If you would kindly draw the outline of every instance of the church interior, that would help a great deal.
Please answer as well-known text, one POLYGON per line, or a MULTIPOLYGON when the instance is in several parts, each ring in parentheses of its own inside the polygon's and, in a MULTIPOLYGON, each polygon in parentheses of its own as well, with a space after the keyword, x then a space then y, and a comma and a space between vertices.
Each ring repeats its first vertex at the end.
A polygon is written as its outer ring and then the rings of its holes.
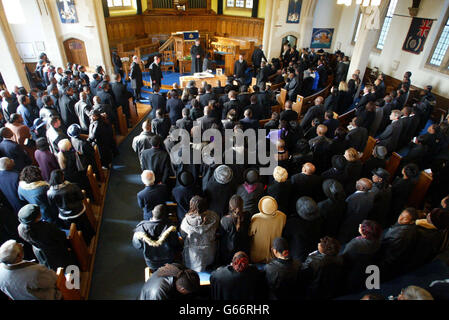
POLYGON ((236 300, 449 300, 449 0, 0 0, 0 199, 0 294, 3 300, 157 300, 215 301, 236 300), (242 135, 243 145, 224 149, 245 158, 242 163, 229 163, 217 156, 222 134, 242 135), (267 163, 248 161, 253 149, 255 153, 269 152, 276 165, 264 176, 267 163), (200 162, 174 161, 187 151, 200 153, 200 162), (177 129, 187 134, 186 150, 174 147, 181 139, 177 129), (256 146, 248 136, 254 133, 262 142, 256 146), (206 164, 204 152, 215 152, 206 164))

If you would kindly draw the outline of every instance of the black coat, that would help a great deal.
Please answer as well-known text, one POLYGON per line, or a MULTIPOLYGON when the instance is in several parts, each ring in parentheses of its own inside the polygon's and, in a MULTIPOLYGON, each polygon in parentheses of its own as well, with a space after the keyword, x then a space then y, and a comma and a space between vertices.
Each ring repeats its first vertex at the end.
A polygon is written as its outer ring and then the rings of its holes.
POLYGON ((302 265, 302 269, 300 274, 301 280, 305 285, 308 299, 313 299, 328 300, 338 296, 341 289, 343 270, 343 263, 341 257, 337 256, 329 256, 315 252, 310 255, 302 265))
POLYGON ((166 104, 167 100, 166 99, 162 94, 154 93, 151 95, 150 96, 150 101, 152 108, 152 110, 150 114, 150 116, 153 120, 156 116, 156 112, 158 109, 162 109, 162 113, 165 114, 166 112, 166 104))
POLYGON ((180 224, 186 214, 190 208, 190 201, 193 196, 197 195, 201 195, 201 190, 195 185, 187 186, 179 185, 172 189, 172 194, 174 199, 177 204, 177 217, 180 224))
POLYGON ((387 127, 383 133, 378 137, 378 140, 380 140, 379 145, 384 146, 387 148, 388 152, 392 152, 396 151, 397 148, 399 143, 399 139, 402 131, 402 126, 403 124, 399 121, 395 121, 387 127))
POLYGON ((298 198, 306 196, 313 198, 315 201, 323 199, 322 184, 322 178, 317 175, 307 175, 300 173, 291 177, 292 189, 294 197, 292 199, 295 203, 298 198))
POLYGON ((205 51, 201 45, 199 46, 193 45, 191 48, 190 52, 192 60, 192 73, 197 73, 202 72, 202 65, 203 65, 202 61, 205 55, 205 51), (201 57, 197 58, 198 54, 201 57))
POLYGON ((162 77, 163 79, 162 71, 160 65, 159 65, 154 62, 149 67, 151 79, 153 84, 156 84, 161 85, 162 77))
POLYGON ((301 265, 301 263, 297 261, 291 259, 285 260, 274 258, 271 262, 266 265, 265 269, 265 273, 267 284, 269 288, 269 298, 272 300, 293 300, 298 296, 297 287, 298 276, 301 265))
POLYGON ((241 197, 244 203, 244 205, 243 209, 248 212, 252 215, 253 215, 259 212, 258 206, 259 202, 259 201, 263 196, 265 192, 263 183, 258 182, 254 191, 250 193, 247 191, 244 185, 240 185, 237 189, 236 194, 241 197))
POLYGON ((91 123, 89 129, 89 136, 88 141, 93 142, 98 146, 102 165, 108 167, 112 160, 113 155, 116 150, 116 143, 113 137, 113 131, 111 125, 107 124, 101 119, 100 119, 91 123))
POLYGON ((232 181, 225 185, 218 183, 212 175, 210 180, 207 182, 205 190, 203 190, 206 197, 207 197, 209 204, 209 210, 213 211, 222 217, 228 212, 229 206, 229 201, 231 197, 235 194, 236 188, 232 181))
POLYGON ((415 185, 414 181, 408 179, 404 179, 397 177, 392 184, 392 198, 391 209, 387 218, 387 225, 392 225, 396 223, 399 215, 406 206, 408 202, 411 193, 415 185))
POLYGON ((417 235, 417 227, 415 224, 409 225, 405 225, 395 224, 386 231, 383 237, 381 246, 379 266, 381 271, 382 281, 386 280, 401 273, 405 273, 411 270, 414 264, 413 257, 418 238, 417 235))
POLYGON ((77 265, 76 259, 74 255, 73 251, 69 251, 70 245, 65 233, 59 229, 53 224, 42 221, 29 225, 20 224, 18 230, 20 237, 35 247, 43 251, 46 259, 46 265, 51 269, 56 270, 60 267, 65 267, 71 265, 77 265))
POLYGON ((350 195, 355 192, 356 188, 356 183, 360 178, 362 174, 363 166, 360 160, 352 162, 347 162, 347 164, 345 170, 346 180, 344 184, 346 195, 350 195))
POLYGON ((235 62, 234 67, 234 74, 237 79, 241 78, 245 78, 245 72, 248 67, 247 62, 244 60, 243 62, 237 61, 235 62))
POLYGON ((338 240, 339 240, 341 244, 348 242, 358 235, 358 228, 361 223, 368 218, 372 210, 373 206, 374 198, 374 194, 369 192, 358 192, 353 194, 346 199, 347 209, 341 224, 338 236, 338 240))
POLYGON ((246 300, 244 301, 262 299, 266 298, 267 293, 267 289, 265 284, 264 273, 260 271, 254 266, 250 265, 246 270, 240 273, 234 271, 231 266, 220 267, 212 273, 210 278, 211 288, 211 296, 212 300, 246 300))
POLYGON ((140 208, 143 209, 143 220, 149 220, 152 216, 152 211, 157 205, 164 204, 170 199, 169 191, 166 185, 162 184, 156 184, 152 186, 147 186, 141 191, 137 195, 137 201, 140 208))
MULTIPOLYGON (((181 294, 177 291, 176 286, 176 278, 172 276, 168 276, 164 277, 159 276, 160 270, 157 270, 145 284, 144 284, 138 299, 141 300, 177 300, 182 298, 181 294)), ((181 270, 187 269, 183 266, 175 263, 175 265, 181 270)))
POLYGON ((181 248, 178 238, 175 226, 168 220, 152 220, 150 221, 143 221, 138 224, 134 230, 133 245, 136 249, 142 249, 147 266, 154 271, 168 263, 173 263, 177 254, 180 252, 181 248))
POLYGON ((152 133, 155 134, 159 135, 165 140, 167 137, 169 133, 171 125, 171 121, 167 118, 163 117, 164 118, 157 118, 153 119, 151 123, 152 133))
POLYGON ((74 124, 79 124, 79 121, 75 108, 76 101, 71 97, 66 94, 63 94, 59 100, 59 103, 61 118, 63 122, 67 128, 71 125, 74 124))
POLYGON ((172 98, 167 101, 166 105, 166 109, 169 114, 170 122, 171 120, 171 125, 176 125, 176 121, 182 118, 182 110, 184 107, 184 105, 180 99, 176 99, 172 98))
POLYGON ((215 94, 211 93, 206 93, 202 95, 201 95, 199 99, 200 104, 203 108, 209 105, 209 101, 213 100, 217 101, 217 98, 215 94))
POLYGON ((308 221, 301 218, 299 215, 288 217, 283 232, 283 237, 287 239, 290 249, 290 255, 292 259, 303 262, 311 252, 315 251, 319 242, 321 234, 322 221, 319 217, 312 221, 308 221))
MULTIPOLYGON (((292 185, 290 179, 282 183, 275 181, 268 186, 267 191, 267 195, 273 197, 277 202, 279 210, 287 215, 291 213, 289 209, 290 207, 290 196, 292 192, 292 185)), ((296 215, 296 212, 292 213, 296 215)))
POLYGON ((390 210, 391 206, 392 193, 392 189, 390 185, 384 186, 379 185, 375 183, 371 191, 370 192, 374 193, 374 203, 372 211, 368 219, 378 222, 381 226, 386 227, 387 223, 388 211, 390 210))
POLYGON ((251 219, 250 213, 245 212, 245 217, 243 221, 240 226, 240 229, 237 231, 236 225, 234 224, 232 216, 228 215, 225 216, 221 219, 219 228, 220 240, 220 255, 221 263, 224 265, 230 264, 235 253, 242 251, 249 255, 250 253, 250 243, 251 239, 249 235, 249 231, 251 219))
POLYGON ((233 109, 236 111, 237 118, 240 119, 241 119, 243 114, 242 111, 242 106, 241 106, 239 101, 237 100, 230 100, 224 104, 222 112, 222 119, 226 119, 226 117, 229 111, 233 109))
POLYGON ((345 214, 346 210, 346 202, 333 198, 328 198, 328 199, 318 203, 319 210, 322 221, 321 236, 328 236, 336 238, 338 234, 340 224, 345 214))
POLYGON ((32 161, 24 149, 18 144, 10 140, 3 140, 0 144, 0 153, 1 157, 7 157, 15 161, 15 170, 20 173, 25 167, 32 164, 32 161))
POLYGON ((373 174, 372 171, 379 168, 385 169, 386 165, 386 160, 384 159, 380 159, 373 156, 371 156, 363 165, 362 177, 370 179, 372 179, 373 174))
POLYGON ((141 158, 142 170, 152 170, 155 175, 155 185, 161 182, 165 184, 167 183, 171 173, 172 173, 171 163, 169 154, 165 151, 157 148, 153 148, 142 151, 141 158))
POLYGON ((309 108, 302 121, 301 122, 301 127, 305 130, 311 127, 311 123, 313 119, 318 118, 322 121, 324 118, 325 109, 323 105, 316 105, 310 108, 309 108))
POLYGON ((357 127, 349 132, 346 137, 346 139, 349 143, 349 146, 355 149, 360 152, 364 152, 368 138, 368 131, 366 128, 362 127, 357 127))
POLYGON ((263 58, 266 62, 267 60, 264 53, 260 48, 256 48, 253 53, 252 56, 252 60, 253 64, 256 68, 260 68, 262 60, 263 58))
POLYGON ((143 78, 141 69, 139 64, 138 64, 134 62, 131 64, 129 77, 131 78, 131 85, 132 89, 139 91, 143 86, 143 78))
POLYGON ((130 117, 129 102, 129 98, 133 98, 131 94, 122 83, 121 83, 116 82, 111 84, 111 90, 115 98, 117 106, 122 106, 122 109, 124 113, 128 118, 130 117))

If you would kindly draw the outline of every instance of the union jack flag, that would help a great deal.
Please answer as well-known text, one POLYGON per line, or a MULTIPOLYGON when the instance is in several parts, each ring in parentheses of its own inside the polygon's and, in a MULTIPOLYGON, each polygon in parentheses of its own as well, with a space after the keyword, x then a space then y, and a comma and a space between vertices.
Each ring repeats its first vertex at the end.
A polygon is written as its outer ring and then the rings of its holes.
POLYGON ((429 19, 419 18, 413 18, 408 34, 406 38, 403 46, 403 50, 409 52, 416 54, 419 54, 423 51, 424 45, 429 34, 434 20, 429 19))

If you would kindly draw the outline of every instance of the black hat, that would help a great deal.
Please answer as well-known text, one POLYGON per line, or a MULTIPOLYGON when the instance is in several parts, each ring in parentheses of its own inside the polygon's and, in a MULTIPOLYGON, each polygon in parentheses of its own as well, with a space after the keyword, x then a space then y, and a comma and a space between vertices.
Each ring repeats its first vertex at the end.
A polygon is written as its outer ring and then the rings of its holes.
POLYGON ((254 184, 259 181, 259 174, 257 170, 255 169, 247 169, 244 174, 245 180, 248 184, 254 184))
POLYGON ((191 172, 187 171, 184 171, 180 173, 178 179, 180 180, 178 180, 181 185, 185 187, 192 185, 194 182, 194 178, 191 172))
POLYGON ((273 240, 272 248, 279 252, 280 253, 282 253, 289 250, 289 246, 287 241, 285 238, 279 237, 273 240))
POLYGON ((336 155, 332 157, 332 166, 340 171, 344 170, 346 168, 347 162, 346 158, 342 155, 336 155))
POLYGON ((372 171, 372 174, 377 176, 381 178, 384 182, 388 182, 390 178, 390 173, 384 169, 383 168, 379 168, 372 171))
POLYGON ((40 211, 40 207, 37 205, 31 204, 29 204, 23 207, 22 207, 18 213, 18 220, 23 224, 33 224, 37 217, 38 218, 41 213, 40 211))
POLYGON ((346 196, 344 188, 342 184, 336 180, 330 179, 324 181, 322 186, 324 194, 330 199, 334 201, 344 201, 346 198, 346 196))
POLYGON ((319 216, 319 212, 318 207, 316 203, 312 198, 308 197, 303 197, 299 199, 298 200, 296 204, 296 208, 298 215, 302 218, 307 221, 312 221, 318 218, 319 216))

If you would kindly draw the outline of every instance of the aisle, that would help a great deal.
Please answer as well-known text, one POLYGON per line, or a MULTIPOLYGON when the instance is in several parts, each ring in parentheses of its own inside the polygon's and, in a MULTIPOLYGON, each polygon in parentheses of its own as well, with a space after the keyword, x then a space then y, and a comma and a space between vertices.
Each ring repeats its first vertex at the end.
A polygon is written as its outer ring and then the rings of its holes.
POLYGON ((109 182, 103 214, 103 220, 101 225, 89 300, 136 300, 144 283, 144 270, 146 266, 141 252, 137 251, 132 245, 133 230, 142 218, 142 213, 137 204, 136 195, 143 187, 140 178, 140 166, 136 155, 131 147, 133 138, 141 132, 141 125, 139 124, 134 131, 130 133, 120 146, 120 156, 114 160, 109 182))

